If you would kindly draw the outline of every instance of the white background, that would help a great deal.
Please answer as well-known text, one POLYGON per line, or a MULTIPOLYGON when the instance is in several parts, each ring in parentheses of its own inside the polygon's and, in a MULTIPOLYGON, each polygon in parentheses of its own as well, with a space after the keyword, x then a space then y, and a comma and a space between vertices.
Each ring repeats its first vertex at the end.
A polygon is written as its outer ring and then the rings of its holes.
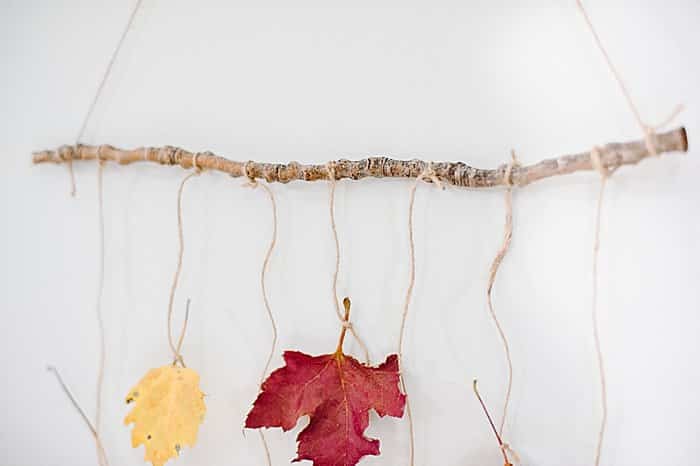
MULTIPOLYGON (((237 160, 321 162, 380 154, 430 160, 461 160, 484 169, 507 162, 512 147, 524 164, 605 143, 641 138, 641 134, 572 1, 498 2, 145 1, 82 142, 126 147, 172 145, 218 153, 237 160)), ((72 143, 134 1, 2 1, 0 8, 0 139, 2 199, 2 278, 0 463, 8 465, 95 465, 93 438, 44 366, 56 364, 89 414, 94 416, 98 339, 95 311, 98 243, 95 164, 76 164, 78 199, 71 199, 65 166, 31 166, 30 151, 72 143)), ((697 464, 700 453, 699 284, 700 186, 698 56, 700 7, 696 1, 591 2, 588 10, 649 123, 661 121, 678 102, 689 107, 675 123, 687 126, 691 150, 687 155, 670 155, 616 172, 604 203, 600 274, 601 333, 608 371, 610 418, 602 465, 697 464)), ((598 176, 591 172, 545 180, 516 192, 513 248, 504 262, 494 290, 494 302, 511 341, 515 371, 512 408, 505 435, 528 465, 591 465, 601 410, 591 328, 591 255, 598 176)), ((423 184, 416 199, 417 281, 407 329, 405 366, 416 426, 416 466, 502 464, 495 442, 470 388, 474 377, 497 418, 505 389, 505 361, 485 300, 487 269, 503 237, 503 191, 438 190, 423 184)), ((258 435, 241 435, 242 421, 252 402, 271 338, 257 279, 271 230, 271 210, 264 192, 242 189, 242 181, 209 172, 187 184, 184 200, 186 252, 176 307, 178 326, 187 296, 192 298, 192 316, 183 352, 189 365, 200 372, 208 410, 197 444, 173 465, 264 465, 258 435)), ((104 305, 108 346, 102 429, 111 465, 142 465, 143 448, 131 449, 124 396, 147 370, 170 360, 165 331, 168 292, 176 260, 176 191, 184 171, 153 165, 105 168, 106 274, 104 305)), ((408 181, 340 182, 336 207, 343 259, 338 293, 353 297, 353 320, 376 362, 395 351, 408 272, 407 228, 408 181)), ((269 273, 270 300, 281 332, 273 367, 280 366, 283 348, 318 354, 333 351, 339 329, 330 298, 333 251, 326 183, 273 185, 279 205, 279 243, 269 273)), ((381 439, 382 456, 364 458, 362 465, 407 465, 406 421, 373 416, 368 434, 381 439)), ((269 431, 274 465, 289 464, 303 419, 293 432, 269 431)), ((357 345, 349 339, 345 350, 359 356, 357 345)))

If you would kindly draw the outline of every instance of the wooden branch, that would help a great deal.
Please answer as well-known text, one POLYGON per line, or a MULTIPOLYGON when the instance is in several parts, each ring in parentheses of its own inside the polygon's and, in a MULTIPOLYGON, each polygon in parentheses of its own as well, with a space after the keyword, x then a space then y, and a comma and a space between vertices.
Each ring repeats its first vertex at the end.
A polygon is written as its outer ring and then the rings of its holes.
MULTIPOLYGON (((315 181, 330 179, 326 164, 306 165, 295 162, 284 164, 232 161, 209 152, 193 153, 171 146, 156 148, 149 147, 130 150, 123 150, 108 145, 92 146, 78 144, 74 146, 62 146, 56 150, 41 151, 33 154, 33 163, 61 163, 70 161, 99 159, 124 165, 146 161, 167 165, 178 165, 185 169, 192 169, 195 156, 198 167, 204 170, 220 171, 234 177, 246 176, 253 179, 259 178, 271 182, 285 183, 296 180, 315 181)), ((336 179, 348 178, 356 180, 368 177, 381 178, 416 178, 422 174, 430 162, 419 160, 398 160, 385 157, 371 157, 354 161, 343 159, 331 162, 336 179)), ((518 186, 524 186, 540 179, 586 170, 594 170, 589 151, 543 160, 533 165, 512 167, 511 182, 518 186)), ((436 176, 442 181, 459 187, 486 188, 505 185, 506 163, 495 169, 480 169, 469 166, 462 162, 432 162, 432 167, 436 176)), ((622 143, 610 143, 598 148, 603 167, 614 169, 623 165, 632 165, 651 155, 644 139, 622 143)), ((657 154, 673 152, 687 152, 688 146, 686 130, 682 127, 651 136, 657 154)))

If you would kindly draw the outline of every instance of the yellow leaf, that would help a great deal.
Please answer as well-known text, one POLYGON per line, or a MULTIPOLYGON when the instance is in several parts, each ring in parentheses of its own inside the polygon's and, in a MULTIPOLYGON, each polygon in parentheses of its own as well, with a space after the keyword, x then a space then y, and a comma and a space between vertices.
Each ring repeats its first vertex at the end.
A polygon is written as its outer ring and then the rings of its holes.
POLYGON ((134 407, 124 420, 125 425, 135 424, 132 431, 132 448, 145 444, 145 460, 151 462, 153 466, 162 466, 171 458, 177 456, 184 445, 191 446, 195 444, 199 425, 203 420, 206 409, 203 399, 204 395, 199 388, 199 375, 192 369, 169 365, 158 368, 151 369, 129 393, 126 398, 126 403, 133 403, 134 407))

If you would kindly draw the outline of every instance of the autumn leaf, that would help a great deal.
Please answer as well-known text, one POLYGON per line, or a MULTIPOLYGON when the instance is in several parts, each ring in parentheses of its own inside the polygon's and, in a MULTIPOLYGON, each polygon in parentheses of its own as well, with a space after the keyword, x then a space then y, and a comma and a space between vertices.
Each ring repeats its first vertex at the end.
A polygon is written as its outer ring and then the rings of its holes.
MULTIPOLYGON (((365 365, 342 352, 342 343, 347 329, 343 328, 337 350, 332 354, 312 356, 296 351, 288 351, 284 353, 285 366, 273 372, 262 385, 262 390, 247 417, 245 426, 249 428, 280 427, 285 431, 292 429, 301 416, 310 415, 310 423, 299 435, 297 457, 292 461, 311 460, 315 466, 354 466, 364 455, 379 455, 379 440, 367 438, 364 433, 369 423, 369 410, 374 409, 379 416, 402 417, 405 403, 405 396, 399 389, 399 371, 398 356, 390 355, 378 368, 365 365)), ((349 311, 349 301, 346 297, 346 321, 349 311)))
POLYGON ((204 395, 199 388, 199 375, 194 370, 173 365, 168 365, 159 368, 151 369, 126 397, 126 403, 133 403, 134 407, 124 420, 125 426, 134 423, 132 434, 132 448, 145 444, 145 460, 150 462, 155 466, 161 466, 171 458, 177 456, 183 446, 191 446, 195 444, 199 425, 203 420, 206 409, 203 399, 204 395))

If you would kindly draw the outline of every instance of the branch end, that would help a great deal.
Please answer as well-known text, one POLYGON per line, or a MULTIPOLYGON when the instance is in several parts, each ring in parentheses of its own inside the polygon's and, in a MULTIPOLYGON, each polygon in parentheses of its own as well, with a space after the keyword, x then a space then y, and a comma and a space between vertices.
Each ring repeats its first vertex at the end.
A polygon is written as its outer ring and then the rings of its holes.
POLYGON ((680 127, 680 135, 682 143, 681 151, 683 152, 687 152, 688 150, 688 139, 687 132, 685 128, 686 127, 680 127))

